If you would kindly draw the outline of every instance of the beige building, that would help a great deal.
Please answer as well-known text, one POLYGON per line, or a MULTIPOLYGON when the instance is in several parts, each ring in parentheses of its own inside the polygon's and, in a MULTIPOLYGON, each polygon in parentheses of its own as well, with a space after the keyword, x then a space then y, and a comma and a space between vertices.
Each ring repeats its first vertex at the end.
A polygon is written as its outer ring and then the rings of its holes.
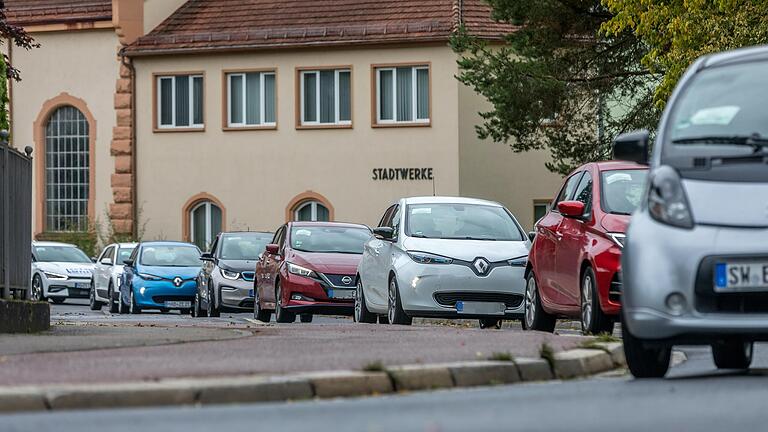
POLYGON ((399 197, 413 195, 461 195, 492 199, 505 203, 527 229, 560 185, 560 178, 546 171, 544 153, 515 154, 504 144, 480 141, 473 131, 486 102, 457 81, 457 57, 446 44, 451 33, 462 24, 475 34, 493 41, 509 29, 490 20, 490 10, 478 0, 405 0, 376 4, 351 0, 314 1, 218 0, 15 1, 7 3, 68 3, 73 12, 95 2, 104 5, 104 16, 85 24, 26 26, 43 46, 38 50, 13 54, 13 64, 21 69, 25 80, 13 86, 13 118, 15 143, 34 142, 37 156, 36 233, 71 228, 60 219, 75 221, 108 214, 117 230, 144 230, 144 238, 185 239, 203 245, 219 230, 272 230, 289 219, 325 219, 376 224, 384 209, 399 197), (61 182, 54 147, 63 144, 77 155, 88 149, 88 163, 65 169, 80 173, 61 182), (56 190, 74 189, 75 207, 62 206, 56 190))

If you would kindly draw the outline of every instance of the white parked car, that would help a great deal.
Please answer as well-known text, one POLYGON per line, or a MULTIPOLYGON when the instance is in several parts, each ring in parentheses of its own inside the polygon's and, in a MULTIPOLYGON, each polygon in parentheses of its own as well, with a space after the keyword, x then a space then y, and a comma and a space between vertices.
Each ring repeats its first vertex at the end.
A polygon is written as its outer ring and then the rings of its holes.
POLYGON ((32 259, 31 300, 42 301, 49 298, 55 303, 59 304, 64 302, 67 298, 88 298, 91 285, 92 272, 94 267, 91 259, 81 250, 74 245, 55 242, 32 242, 32 259))
POLYGON ((124 268, 124 260, 128 259, 138 243, 115 243, 107 246, 102 252, 97 259, 93 273, 92 288, 89 294, 90 306, 91 310, 100 310, 103 305, 108 304, 110 313, 118 313, 120 286, 122 280, 121 276, 124 268))
POLYGON ((358 322, 375 322, 378 316, 381 322, 409 325, 414 317, 464 318, 479 318, 481 327, 500 327, 503 319, 519 319, 523 317, 524 275, 530 244, 527 235, 511 213, 499 203, 477 199, 444 197, 404 198, 387 209, 371 239, 366 243, 358 271, 354 319, 358 322))

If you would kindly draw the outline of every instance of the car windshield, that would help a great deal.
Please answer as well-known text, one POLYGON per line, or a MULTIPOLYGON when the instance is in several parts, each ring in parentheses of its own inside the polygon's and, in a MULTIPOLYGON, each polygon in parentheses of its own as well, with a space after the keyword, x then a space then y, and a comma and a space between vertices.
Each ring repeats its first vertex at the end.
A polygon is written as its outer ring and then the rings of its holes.
POLYGON ((116 263, 119 264, 123 264, 124 261, 130 258, 130 256, 135 248, 136 247, 123 247, 118 250, 118 251, 116 263))
POLYGON ((150 246, 145 246, 141 252, 141 257, 140 264, 147 266, 193 267, 200 266, 200 251, 196 246, 176 245, 152 245, 150 246))
POLYGON ((59 262, 82 263, 90 263, 91 260, 84 252, 77 248, 72 246, 36 246, 35 249, 36 260, 39 262, 59 262))
POLYGON ((272 238, 272 234, 264 233, 244 233, 233 235, 224 235, 221 239, 221 246, 219 258, 226 260, 256 260, 270 242, 272 238))
POLYGON ((406 235, 414 237, 449 239, 467 239, 509 241, 523 241, 523 234, 511 216, 504 208, 497 206, 473 204, 456 204, 441 203, 437 204, 413 204, 407 206, 406 229, 406 235))
POLYGON ((359 227, 327 226, 294 226, 291 230, 290 244, 292 248, 298 251, 320 253, 324 252, 334 253, 362 254, 364 243, 371 238, 371 232, 367 228, 359 227))
POLYGON ((633 170, 610 170, 601 172, 601 188, 602 192, 601 201, 603 210, 608 213, 626 215, 630 215, 638 206, 641 200, 643 193, 647 176, 647 170, 641 169, 633 170))

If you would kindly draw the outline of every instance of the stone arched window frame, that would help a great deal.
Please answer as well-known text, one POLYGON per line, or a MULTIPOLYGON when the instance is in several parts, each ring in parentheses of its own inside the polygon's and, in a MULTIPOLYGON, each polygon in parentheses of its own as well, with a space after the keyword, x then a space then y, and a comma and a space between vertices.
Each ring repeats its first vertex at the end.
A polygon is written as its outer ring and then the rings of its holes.
POLYGON ((334 208, 330 202, 325 196, 313 191, 306 191, 296 196, 290 201, 285 210, 285 218, 286 222, 295 220, 295 211, 307 202, 316 201, 320 203, 328 209, 329 217, 329 221, 335 221, 335 212, 334 208))
POLYGON ((183 241, 191 242, 191 214, 193 210, 203 203, 210 202, 218 207, 221 211, 221 231, 224 232, 226 231, 227 212, 226 208, 220 200, 211 194, 204 192, 202 192, 191 197, 183 206, 181 215, 182 221, 182 235, 183 241))

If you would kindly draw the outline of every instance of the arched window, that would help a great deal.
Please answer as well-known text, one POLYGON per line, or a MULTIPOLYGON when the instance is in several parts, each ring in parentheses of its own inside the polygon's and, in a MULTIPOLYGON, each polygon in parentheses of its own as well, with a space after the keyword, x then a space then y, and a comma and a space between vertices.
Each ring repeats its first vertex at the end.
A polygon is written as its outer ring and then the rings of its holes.
POLYGON ((208 250, 216 236, 222 231, 222 212, 221 208, 211 201, 201 201, 191 209, 189 213, 190 229, 190 240, 194 243, 202 250, 208 250))
POLYGON ((330 217, 328 207, 317 201, 305 201, 297 206, 294 211, 294 221, 329 221, 330 217))
POLYGON ((45 126, 45 175, 45 230, 50 231, 83 231, 87 230, 90 179, 89 124, 83 113, 73 106, 65 105, 56 109, 50 116, 45 126))

